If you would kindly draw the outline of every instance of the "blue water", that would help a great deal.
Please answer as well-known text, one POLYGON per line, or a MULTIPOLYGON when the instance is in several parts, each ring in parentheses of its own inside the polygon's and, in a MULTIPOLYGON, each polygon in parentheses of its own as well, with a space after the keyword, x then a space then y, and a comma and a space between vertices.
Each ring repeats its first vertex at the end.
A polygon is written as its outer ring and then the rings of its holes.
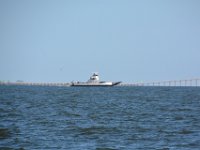
POLYGON ((174 149, 183 150, 200 150, 200 88, 194 87, 115 87, 87 88, 65 87, 51 87, 29 86, 8 86, 2 85, 0 88, 0 149, 14 150, 51 149, 85 150, 108 150, 112 149, 121 150, 137 149, 142 150, 176 150, 174 149))

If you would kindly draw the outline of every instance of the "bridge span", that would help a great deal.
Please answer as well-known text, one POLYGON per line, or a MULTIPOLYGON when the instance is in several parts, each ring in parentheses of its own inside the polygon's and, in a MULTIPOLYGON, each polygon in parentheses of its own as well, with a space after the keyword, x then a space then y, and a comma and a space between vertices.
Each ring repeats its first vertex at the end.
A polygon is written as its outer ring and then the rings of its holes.
MULTIPOLYGON (((175 86, 184 87, 189 86, 196 87, 200 87, 200 78, 194 78, 192 79, 176 80, 162 81, 148 82, 144 82, 128 83, 123 83, 123 82, 117 86, 175 86)), ((27 82, 21 82, 23 81, 17 82, 1 81, 0 80, 0 85, 17 85, 34 86, 69 86, 72 84, 70 83, 43 83, 27 82)))
POLYGON ((200 78, 194 78, 192 79, 175 80, 161 81, 148 82, 144 82, 128 83, 123 83, 119 85, 123 86, 177 86, 184 87, 189 86, 196 87, 200 86, 200 78))
POLYGON ((10 81, 6 82, 2 82, 1 80, 0 85, 17 85, 32 86, 70 86, 70 83, 43 83, 29 82, 8 82, 10 81))

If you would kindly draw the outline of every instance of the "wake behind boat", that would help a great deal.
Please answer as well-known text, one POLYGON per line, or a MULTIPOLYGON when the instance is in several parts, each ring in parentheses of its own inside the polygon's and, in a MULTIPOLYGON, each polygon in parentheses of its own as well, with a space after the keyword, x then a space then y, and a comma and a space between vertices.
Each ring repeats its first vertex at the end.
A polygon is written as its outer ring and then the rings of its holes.
POLYGON ((114 86, 119 84, 122 82, 114 82, 100 81, 98 73, 93 73, 93 74, 87 82, 73 82, 72 81, 71 86, 114 86))

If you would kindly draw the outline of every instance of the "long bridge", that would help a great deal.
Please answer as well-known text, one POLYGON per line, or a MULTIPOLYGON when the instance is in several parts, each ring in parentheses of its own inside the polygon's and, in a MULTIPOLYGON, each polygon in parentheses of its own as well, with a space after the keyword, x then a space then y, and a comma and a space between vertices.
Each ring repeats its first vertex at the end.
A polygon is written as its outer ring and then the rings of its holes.
POLYGON ((21 82, 23 81, 17 82, 12 82, 6 81, 8 82, 2 81, 0 81, 0 85, 17 85, 32 86, 70 86, 70 83, 44 83, 30 82, 21 82))
POLYGON ((192 78, 194 79, 190 79, 176 80, 160 81, 149 82, 145 82, 129 83, 122 83, 121 86, 181 86, 179 87, 191 86, 195 87, 200 86, 200 78, 192 78))
MULTIPOLYGON (((174 86, 187 87, 185 86, 199 87, 200 85, 200 78, 194 78, 192 79, 175 80, 163 81, 147 82, 143 82, 127 83, 123 83, 123 82, 118 86, 174 86)), ((72 84, 70 83, 40 83, 28 82, 18 81, 14 82, 4 81, 0 81, 0 85, 18 85, 35 86, 69 86, 72 84)))

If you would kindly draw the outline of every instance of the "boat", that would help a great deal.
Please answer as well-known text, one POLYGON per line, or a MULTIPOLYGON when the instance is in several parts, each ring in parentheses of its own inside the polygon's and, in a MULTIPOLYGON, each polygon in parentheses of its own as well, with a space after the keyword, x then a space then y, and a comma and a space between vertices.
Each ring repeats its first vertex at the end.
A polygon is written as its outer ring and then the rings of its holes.
POLYGON ((98 73, 93 73, 89 80, 86 82, 78 82, 80 81, 76 82, 71 82, 71 86, 82 86, 80 87, 84 86, 88 86, 86 87, 91 86, 114 86, 119 84, 122 82, 112 82, 104 81, 100 81, 98 73))

